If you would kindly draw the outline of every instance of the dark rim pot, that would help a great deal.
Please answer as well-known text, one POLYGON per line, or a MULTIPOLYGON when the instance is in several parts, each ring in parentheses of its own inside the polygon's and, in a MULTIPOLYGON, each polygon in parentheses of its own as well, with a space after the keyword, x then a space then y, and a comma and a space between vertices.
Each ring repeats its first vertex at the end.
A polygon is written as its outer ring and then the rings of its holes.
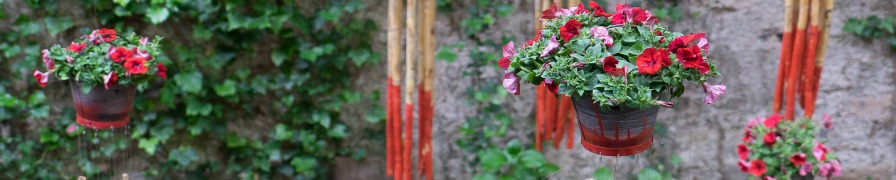
POLYGON ((587 150, 600 155, 609 156, 626 156, 636 154, 645 150, 651 147, 653 140, 653 130, 658 111, 658 106, 653 106, 644 109, 636 108, 602 109, 589 97, 573 97, 573 103, 582 136, 582 145, 587 150))
POLYGON ((76 113, 76 117, 77 123, 89 128, 98 129, 108 129, 122 127, 129 123, 129 116, 136 90, 135 86, 115 85, 107 89, 102 85, 94 87, 86 94, 82 92, 80 83, 76 81, 71 81, 70 86, 76 113))

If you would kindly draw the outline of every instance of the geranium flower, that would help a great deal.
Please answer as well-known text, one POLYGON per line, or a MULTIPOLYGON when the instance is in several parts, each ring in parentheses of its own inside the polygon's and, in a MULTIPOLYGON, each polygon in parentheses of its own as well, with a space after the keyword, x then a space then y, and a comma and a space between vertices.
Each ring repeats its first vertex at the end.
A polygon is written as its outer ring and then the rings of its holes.
POLYGON ((830 115, 826 114, 824 114, 822 118, 822 123, 825 129, 831 129, 832 127, 832 119, 830 115))
POLYGON ((778 124, 782 118, 782 116, 778 114, 774 114, 765 119, 766 120, 762 123, 768 128, 776 128, 778 124))
MULTIPOLYGON (((669 50, 674 53, 678 53, 679 48, 680 49, 687 48, 692 42, 697 41, 705 41, 705 33, 695 33, 697 34, 692 34, 681 36, 678 37, 672 40, 669 45, 669 50)), ((707 42, 704 46, 708 48, 708 44, 707 42)))
POLYGON ((726 92, 726 88, 724 84, 716 85, 710 85, 706 83, 702 83, 705 94, 705 98, 704 102, 705 104, 709 104, 713 103, 717 100, 718 96, 723 94, 726 92))
POLYGON ((77 129, 78 128, 77 125, 73 124, 70 124, 66 129, 66 133, 70 134, 74 133, 77 129))
POLYGON ((114 29, 100 28, 102 29, 95 30, 88 36, 90 40, 91 40, 95 43, 108 42, 114 41, 117 37, 116 35, 116 31, 114 29))
POLYGON ((569 19, 564 25, 559 28, 561 38, 563 38, 565 42, 569 42, 570 39, 580 34, 580 29, 582 28, 582 24, 578 21, 575 19, 569 19))
POLYGON ((794 166, 799 167, 803 165, 805 163, 807 154, 803 153, 796 153, 792 155, 791 155, 789 159, 794 165, 794 166))
POLYGON ((85 48, 86 44, 87 43, 79 43, 71 42, 69 47, 66 49, 76 53, 79 52, 85 48))
POLYGON ((162 63, 158 63, 160 64, 157 64, 157 69, 156 74, 159 78, 160 77, 164 79, 167 79, 167 69, 162 63))
POLYGON ((561 11, 560 10, 557 6, 557 3, 553 3, 551 7, 550 8, 543 11, 542 12, 542 16, 541 18, 546 20, 553 19, 558 17, 557 13, 561 11))
POLYGON ((146 50, 138 50, 135 46, 131 51, 133 55, 133 56, 138 57, 144 58, 148 60, 152 60, 152 58, 148 53, 146 50))
POLYGON ((751 165, 749 161, 744 160, 740 160, 738 163, 738 165, 742 171, 743 172, 749 173, 749 172, 751 165))
POLYGON ((517 52, 514 48, 514 43, 515 42, 511 41, 504 46, 503 47, 503 56, 498 62, 498 66, 504 70, 507 70, 511 62, 510 59, 511 58, 517 54, 517 52))
POLYGON ((118 77, 116 73, 115 72, 111 72, 106 75, 103 75, 104 83, 104 87, 108 90, 109 88, 117 83, 118 77))
POLYGON ((125 47, 120 46, 116 48, 110 48, 109 53, 108 51, 107 58, 113 59, 112 60, 117 63, 124 61, 132 57, 133 53, 133 52, 125 48, 125 47))
POLYGON ((648 12, 638 7, 633 8, 626 4, 617 4, 616 10, 615 14, 611 18, 611 22, 614 24, 623 24, 627 22, 629 23, 638 24, 642 23, 648 20, 652 15, 648 12))
POLYGON ((145 46, 148 42, 148 38, 146 37, 142 37, 139 39, 139 43, 143 46, 145 46))
POLYGON ((688 68, 692 68, 698 70, 701 74, 705 74, 709 72, 710 68, 708 64, 704 61, 699 48, 695 45, 690 48, 683 48, 677 50, 676 55, 678 61, 682 63, 683 67, 688 68))
POLYGON ((548 78, 549 79, 545 79, 544 84, 545 87, 551 92, 555 94, 558 92, 558 84, 553 81, 552 79, 548 78))
POLYGON ((545 47, 545 49, 541 52, 540 57, 545 57, 557 51, 559 46, 559 44, 556 40, 556 35, 553 35, 545 47))
POLYGON ((667 66, 671 64, 671 60, 669 58, 669 52, 665 49, 661 48, 657 49, 653 47, 645 49, 637 58, 636 63, 638 68, 639 74, 654 75, 662 68, 667 66))
POLYGON ((593 37, 600 39, 607 47, 611 47, 612 46, 614 41, 613 40, 608 31, 605 27, 601 26, 594 26, 589 29, 589 30, 593 37))
POLYGON ((813 166, 811 163, 804 163, 800 168, 799 173, 801 176, 805 176, 810 173, 811 173, 813 166))
POLYGON ((835 161, 828 163, 826 163, 819 165, 819 175, 822 177, 827 177, 829 178, 835 176, 840 176, 842 175, 841 168, 839 162, 835 161))
POLYGON ((750 165, 749 172, 751 174, 757 177, 761 177, 766 171, 766 165, 763 160, 756 159, 758 160, 753 160, 750 165))
POLYGON ((776 140, 776 136, 774 132, 769 132, 763 137, 763 141, 765 145, 772 146, 775 144, 776 140))
POLYGON ((610 17, 611 15, 605 12, 603 8, 597 3, 593 1, 589 1, 589 6, 593 9, 592 13, 594 16, 603 17, 610 17))
POLYGON ((149 68, 145 67, 146 59, 144 58, 136 57, 132 57, 127 59, 127 60, 124 64, 124 66, 128 73, 128 75, 135 74, 145 74, 149 68))
POLYGON ((505 71, 505 73, 503 77, 504 78, 502 83, 504 88, 510 93, 515 95, 519 95, 520 93, 520 88, 519 90, 520 82, 520 78, 513 72, 509 71, 505 71))
POLYGON ((822 144, 820 143, 816 143, 816 145, 813 149, 813 154, 818 161, 821 162, 825 161, 826 159, 826 155, 828 151, 826 147, 822 144))
POLYGON ((55 63, 53 59, 49 57, 49 51, 48 49, 44 49, 43 51, 42 49, 42 60, 47 70, 51 70, 55 69, 55 63))
POLYGON ((522 46, 522 47, 526 47, 530 46, 539 41, 539 40, 542 36, 542 32, 540 31, 539 30, 536 34, 536 37, 528 41, 523 45, 522 46))
POLYGON ((36 81, 40 86, 41 87, 45 87, 46 83, 48 82, 49 72, 46 73, 35 70, 33 74, 34 78, 35 76, 36 81))
POLYGON ((617 77, 626 74, 626 70, 625 67, 621 68, 617 67, 618 61, 615 57, 611 56, 607 56, 601 60, 602 66, 604 71, 608 74, 612 76, 617 77))
POLYGON ((737 147, 737 151, 738 155, 742 161, 747 159, 749 154, 749 150, 746 146, 745 144, 740 144, 737 147))

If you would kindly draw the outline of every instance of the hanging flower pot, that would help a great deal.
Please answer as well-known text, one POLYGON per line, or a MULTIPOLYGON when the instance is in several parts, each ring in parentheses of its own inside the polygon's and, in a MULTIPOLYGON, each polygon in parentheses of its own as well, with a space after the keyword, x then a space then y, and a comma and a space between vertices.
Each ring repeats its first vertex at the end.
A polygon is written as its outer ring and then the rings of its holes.
POLYGON ((611 156, 626 156, 639 153, 650 147, 653 141, 653 128, 657 117, 658 107, 652 106, 643 109, 639 108, 602 108, 595 104, 591 98, 580 98, 574 98, 573 103, 582 136, 581 142, 584 148, 589 151, 596 154, 611 156))
POLYGON ((76 122, 86 127, 96 129, 107 129, 125 126, 129 123, 130 112, 135 95, 137 86, 150 87, 152 80, 157 77, 163 79, 167 78, 166 67, 156 58, 161 54, 160 36, 152 40, 148 38, 139 36, 134 33, 119 34, 114 30, 105 28, 92 31, 92 33, 70 43, 67 47, 56 45, 49 49, 42 50, 42 59, 47 72, 35 70, 33 74, 38 84, 42 87, 46 86, 49 77, 53 76, 63 81, 69 81, 76 113, 76 122))
MULTIPOLYGON (((659 23, 657 19, 650 11, 624 4, 617 4, 615 14, 606 13, 596 2, 589 2, 589 9, 582 4, 566 9, 559 8, 555 5, 541 13, 539 20, 545 28, 537 32, 536 37, 519 46, 510 41, 502 49, 502 58, 498 60, 498 65, 504 72, 502 84, 511 94, 520 95, 520 81, 538 85, 542 84, 552 93, 574 97, 574 108, 582 135, 582 143, 585 149, 600 155, 621 156, 636 154, 650 147, 653 141, 653 129, 659 107, 673 108, 671 100, 662 97, 676 98, 683 95, 686 81, 701 83, 705 94, 704 104, 712 104, 726 89, 724 85, 709 85, 707 80, 721 75, 715 63, 708 56, 710 45, 704 33, 684 34, 672 31, 659 23)), ((547 124, 548 130, 553 125, 547 124)))
POLYGON ((136 90, 135 86, 119 85, 112 86, 108 89, 103 88, 103 86, 96 86, 90 91, 86 93, 82 91, 80 83, 72 80, 70 87, 76 112, 76 117, 77 123, 89 128, 98 129, 106 129, 122 127, 128 124, 133 101, 136 90))

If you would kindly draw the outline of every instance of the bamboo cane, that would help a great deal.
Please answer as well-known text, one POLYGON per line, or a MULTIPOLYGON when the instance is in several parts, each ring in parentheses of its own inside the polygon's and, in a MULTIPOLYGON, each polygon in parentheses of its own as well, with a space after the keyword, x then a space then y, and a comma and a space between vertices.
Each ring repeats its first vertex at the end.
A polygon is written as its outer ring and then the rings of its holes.
POLYGON ((815 64, 817 52, 819 33, 818 25, 821 21, 820 7, 823 2, 822 0, 813 0, 810 5, 810 16, 809 37, 805 60, 804 64, 806 68, 804 73, 805 77, 801 82, 801 87, 803 87, 802 96, 803 107, 805 111, 804 116, 811 119, 814 109, 810 103, 812 87, 808 83, 814 82, 815 70, 816 65, 815 64))
POLYGON ((560 100, 557 118, 559 124, 555 127, 554 134, 554 148, 557 150, 562 142, 562 138, 566 135, 565 130, 567 129, 566 124, 569 112, 570 109, 565 108, 566 106, 571 105, 569 97, 561 95, 560 100))
POLYGON ((796 101, 796 87, 800 78, 802 65, 800 64, 803 57, 805 48, 806 30, 808 18, 809 3, 808 0, 800 0, 799 7, 799 15, 797 21, 797 27, 794 44, 794 50, 791 59, 790 70, 786 89, 787 97, 785 112, 785 119, 792 120, 794 119, 794 113, 796 101))
POLYGON ((779 113, 781 109, 782 99, 784 93, 784 89, 786 77, 789 77, 787 73, 788 71, 790 59, 792 55, 793 41, 793 37, 794 21, 793 17, 794 13, 794 8, 793 6, 796 0, 785 0, 785 22, 783 30, 783 36, 781 49, 780 62, 778 72, 774 97, 773 102, 773 113, 779 113))
MULTIPOLYGON (((541 151, 543 147, 543 143, 542 140, 547 132, 546 128, 547 124, 547 115, 548 111, 547 104, 547 100, 548 94, 545 86, 539 85, 535 88, 537 89, 536 100, 536 150, 541 151)), ((543 23, 536 19, 540 19, 541 11, 550 7, 550 0, 535 0, 535 17, 536 35, 543 27, 543 23)))
POLYGON ((423 16, 421 30, 421 47, 420 68, 417 69, 421 74, 420 92, 419 97, 419 112, 420 126, 419 131, 420 143, 418 144, 420 152, 418 154, 418 167, 419 171, 424 178, 429 180, 432 179, 432 151, 431 140, 432 134, 433 104, 432 100, 433 78, 434 55, 435 41, 433 34, 433 30, 435 17, 435 0, 424 0, 421 6, 423 16))
POLYGON ((412 161, 413 133, 413 111, 413 95, 415 87, 415 75, 414 71, 416 58, 417 58, 419 45, 417 41, 418 36, 417 15, 417 0, 407 0, 406 17, 406 38, 405 75, 405 114, 406 124, 404 124, 405 129, 404 136, 404 158, 403 179, 411 180, 413 159, 412 161))
POLYGON ((824 0, 824 4, 823 6, 824 10, 819 13, 822 13, 821 17, 823 17, 820 27, 821 31, 817 54, 816 55, 814 78, 810 84, 812 88, 809 103, 810 101, 810 107, 814 113, 817 96, 819 89, 821 75, 827 44, 829 40, 829 34, 831 22, 831 15, 834 5, 834 0, 824 0))
POLYGON ((567 7, 571 7, 576 6, 581 2, 578 0, 568 0, 567 3, 567 7))
POLYGON ((389 25, 387 37, 387 59, 388 63, 387 102, 387 161, 386 172, 387 176, 393 176, 397 179, 400 179, 398 173, 401 172, 401 167, 397 165, 401 164, 400 149, 401 144, 400 136, 401 124, 400 89, 400 85, 401 79, 400 75, 401 57, 401 49, 402 13, 402 4, 401 0, 389 0, 389 11, 388 15, 389 21, 389 25))
POLYGON ((567 149, 573 149, 573 141, 576 124, 575 113, 573 110, 573 112, 568 114, 567 118, 569 121, 567 125, 567 149))

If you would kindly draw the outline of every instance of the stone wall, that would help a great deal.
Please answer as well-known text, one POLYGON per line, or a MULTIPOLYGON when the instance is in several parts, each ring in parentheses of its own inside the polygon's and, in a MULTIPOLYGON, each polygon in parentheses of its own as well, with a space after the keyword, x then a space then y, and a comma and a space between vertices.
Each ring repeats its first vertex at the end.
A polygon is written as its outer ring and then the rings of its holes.
MULTIPOLYGON (((654 153, 680 155, 683 160, 673 171, 679 179, 745 179, 746 175, 737 168, 735 148, 741 141, 743 126, 749 118, 769 115, 779 57, 784 9, 782 1, 756 0, 685 0, 678 2, 689 13, 700 14, 670 24, 673 30, 681 32, 706 32, 711 44, 710 55, 717 63, 724 76, 711 82, 727 84, 728 90, 717 103, 706 106, 701 102, 703 94, 698 83, 685 84, 689 88, 683 97, 677 99, 675 109, 661 109, 659 121, 667 125, 669 138, 657 139, 663 144, 654 146, 654 153)), ((870 15, 896 15, 896 2, 887 0, 837 1, 833 14, 831 37, 824 65, 816 115, 829 114, 833 116, 835 128, 821 137, 831 151, 837 153, 843 163, 844 175, 837 179, 857 179, 867 177, 878 179, 896 179, 896 106, 896 53, 889 51, 883 41, 865 41, 840 30, 848 17, 862 17, 870 15)), ((435 179, 470 179, 475 168, 468 165, 463 158, 471 156, 453 144, 461 136, 458 131, 466 115, 478 112, 465 103, 464 86, 473 79, 459 74, 470 60, 462 52, 459 59, 452 63, 436 61, 434 151, 435 179)), ((609 157, 601 158, 582 149, 577 142, 574 150, 546 150, 546 158, 563 168, 552 179, 586 179, 600 166, 614 167, 616 159, 609 157)), ((366 141, 363 136, 352 136, 348 145, 368 148, 369 159, 357 162, 345 159, 337 161, 335 174, 338 179, 364 179, 383 176, 384 163, 382 142, 366 141)), ((513 36, 515 42, 523 42, 533 34, 532 1, 512 1, 514 12, 511 16, 497 19, 498 23, 485 33, 497 38, 501 35, 513 36)), ((515 123, 508 135, 530 143, 533 132, 534 86, 524 84, 522 94, 508 99, 509 111, 513 112, 514 118, 525 123, 515 123)), ((438 13, 435 33, 438 46, 464 41, 459 22, 464 12, 438 13)), ((386 26, 386 1, 367 0, 368 10, 359 16, 375 17, 381 31, 376 35, 378 51, 385 52, 386 26)), ((358 88, 369 90, 384 90, 386 63, 381 63, 382 68, 365 70, 355 81, 358 88)), ((364 128, 376 128, 360 119, 361 112, 348 110, 342 118, 352 125, 355 135, 361 134, 364 128)), ((636 157, 619 158, 620 172, 651 164, 642 156, 635 164, 636 157)), ((499 72, 491 72, 480 75, 486 79, 500 80, 499 72)))

